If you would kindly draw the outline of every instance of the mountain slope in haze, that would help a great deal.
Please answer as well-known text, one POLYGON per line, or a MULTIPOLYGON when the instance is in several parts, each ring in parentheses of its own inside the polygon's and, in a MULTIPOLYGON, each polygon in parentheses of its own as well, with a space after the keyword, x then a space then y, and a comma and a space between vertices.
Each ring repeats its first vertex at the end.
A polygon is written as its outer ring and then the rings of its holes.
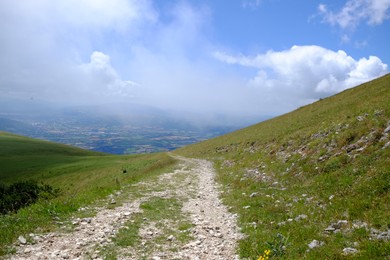
POLYGON ((298 109, 292 112, 247 128, 207 141, 179 149, 177 153, 188 156, 206 158, 214 161, 218 174, 218 179, 224 188, 224 201, 231 206, 231 211, 238 213, 242 231, 248 236, 240 242, 240 253, 242 257, 254 259, 265 254, 266 250, 270 250, 272 256, 290 259, 342 259, 346 257, 355 257, 359 259, 390 259, 390 74, 380 78, 298 109))

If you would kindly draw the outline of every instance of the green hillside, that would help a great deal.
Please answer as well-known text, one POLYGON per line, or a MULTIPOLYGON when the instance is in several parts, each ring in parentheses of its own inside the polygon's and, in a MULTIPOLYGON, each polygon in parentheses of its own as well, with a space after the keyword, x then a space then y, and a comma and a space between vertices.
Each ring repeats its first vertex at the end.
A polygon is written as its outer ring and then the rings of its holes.
POLYGON ((103 155, 101 153, 85 150, 78 148, 70 146, 59 144, 37 139, 34 139, 18 135, 0 131, 0 140, 2 145, 0 148, 0 156, 8 156, 13 155, 22 156, 34 154, 47 155, 70 155, 74 156, 103 155))
POLYGON ((59 144, 24 137, 0 131, 0 185, 8 185, 21 181, 32 180, 49 185, 56 189, 61 189, 58 198, 47 200, 41 199, 38 203, 22 209, 15 213, 7 215, 0 215, 0 256, 8 252, 8 247, 20 234, 28 234, 38 229, 45 231, 51 230, 56 227, 56 223, 66 220, 70 215, 75 213, 80 207, 84 207, 96 202, 124 186, 134 183, 162 172, 173 164, 174 160, 165 154, 115 156, 94 152, 59 144))
POLYGON ((65 163, 69 163, 78 161, 84 158, 91 158, 91 156, 97 156, 101 157, 105 154, 84 150, 69 146, 36 139, 29 138, 4 132, 0 132, 0 181, 4 183, 10 183, 21 180, 35 178, 39 178, 36 174, 41 174, 44 169, 50 168, 65 163))
POLYGON ((298 109, 292 112, 221 137, 179 149, 177 153, 187 156, 205 158, 214 161, 218 174, 217 180, 223 184, 223 200, 230 206, 232 211, 238 213, 241 227, 246 236, 240 243, 240 255, 254 260, 266 250, 271 250, 271 255, 291 259, 341 259, 348 256, 360 259, 377 259, 390 258, 390 87, 390 74, 380 78, 298 109))

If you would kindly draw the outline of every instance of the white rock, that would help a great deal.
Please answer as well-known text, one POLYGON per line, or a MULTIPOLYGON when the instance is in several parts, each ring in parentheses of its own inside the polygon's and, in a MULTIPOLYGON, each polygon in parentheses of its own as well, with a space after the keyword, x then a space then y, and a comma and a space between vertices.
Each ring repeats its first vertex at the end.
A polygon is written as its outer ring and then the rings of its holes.
POLYGON ((20 236, 19 235, 18 240, 20 243, 20 244, 25 245, 27 242, 26 238, 24 236, 20 236))
POLYGON ((358 253, 358 250, 354 248, 348 247, 346 248, 344 248, 343 251, 343 255, 349 255, 358 253))
POLYGON ((303 214, 299 215, 293 220, 298 221, 302 219, 306 219, 309 217, 307 215, 303 214))
POLYGON ((308 246, 311 250, 312 249, 322 246, 324 243, 322 241, 314 240, 312 242, 308 244, 308 246))
POLYGON ((390 124, 384 131, 384 133, 390 133, 390 124))
POLYGON ((69 259, 70 257, 68 253, 69 252, 64 251, 66 252, 63 252, 61 253, 61 257, 64 259, 69 259))
POLYGON ((363 121, 365 118, 363 116, 359 116, 355 118, 359 121, 363 121))
POLYGON ((334 232, 336 229, 332 227, 328 227, 323 231, 328 232, 334 232))
POLYGON ((82 222, 90 224, 92 222, 92 218, 85 218, 81 220, 82 222))
POLYGON ((222 233, 217 233, 216 232, 215 237, 220 238, 224 237, 223 236, 222 233))
POLYGON ((346 220, 339 220, 337 223, 337 224, 340 228, 344 228, 345 227, 348 225, 348 221, 346 220))
POLYGON ((204 240, 206 239, 206 236, 202 235, 200 235, 199 234, 198 239, 203 241, 204 240))

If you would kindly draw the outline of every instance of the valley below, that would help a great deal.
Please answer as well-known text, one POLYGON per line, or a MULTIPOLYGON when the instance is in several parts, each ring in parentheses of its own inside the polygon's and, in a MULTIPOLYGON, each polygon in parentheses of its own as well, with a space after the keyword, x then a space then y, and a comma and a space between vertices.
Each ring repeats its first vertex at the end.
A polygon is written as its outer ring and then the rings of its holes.
POLYGON ((26 109, 20 111, 4 108, 0 105, 0 130, 30 137, 74 146, 84 149, 113 154, 139 154, 169 151, 191 144, 199 142, 231 132, 256 120, 252 119, 242 122, 235 120, 224 122, 194 122, 190 119, 181 119, 163 112, 140 111, 136 116, 131 113, 121 117, 101 112, 94 113, 86 108, 80 109, 62 109, 58 111, 50 112, 51 108, 47 109, 40 108, 31 113, 26 109))

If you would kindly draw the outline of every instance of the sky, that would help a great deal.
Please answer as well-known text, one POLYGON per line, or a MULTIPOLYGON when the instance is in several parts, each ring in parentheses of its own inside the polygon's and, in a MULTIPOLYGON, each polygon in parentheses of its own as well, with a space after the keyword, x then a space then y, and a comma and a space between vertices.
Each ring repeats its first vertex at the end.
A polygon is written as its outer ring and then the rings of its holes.
POLYGON ((293 1, 277 0, 41 0, 0 0, 0 100, 46 102, 61 105, 93 105, 117 103, 141 104, 184 112, 214 113, 236 115, 278 115, 373 79, 389 72, 390 57, 390 0, 299 0, 293 1))

